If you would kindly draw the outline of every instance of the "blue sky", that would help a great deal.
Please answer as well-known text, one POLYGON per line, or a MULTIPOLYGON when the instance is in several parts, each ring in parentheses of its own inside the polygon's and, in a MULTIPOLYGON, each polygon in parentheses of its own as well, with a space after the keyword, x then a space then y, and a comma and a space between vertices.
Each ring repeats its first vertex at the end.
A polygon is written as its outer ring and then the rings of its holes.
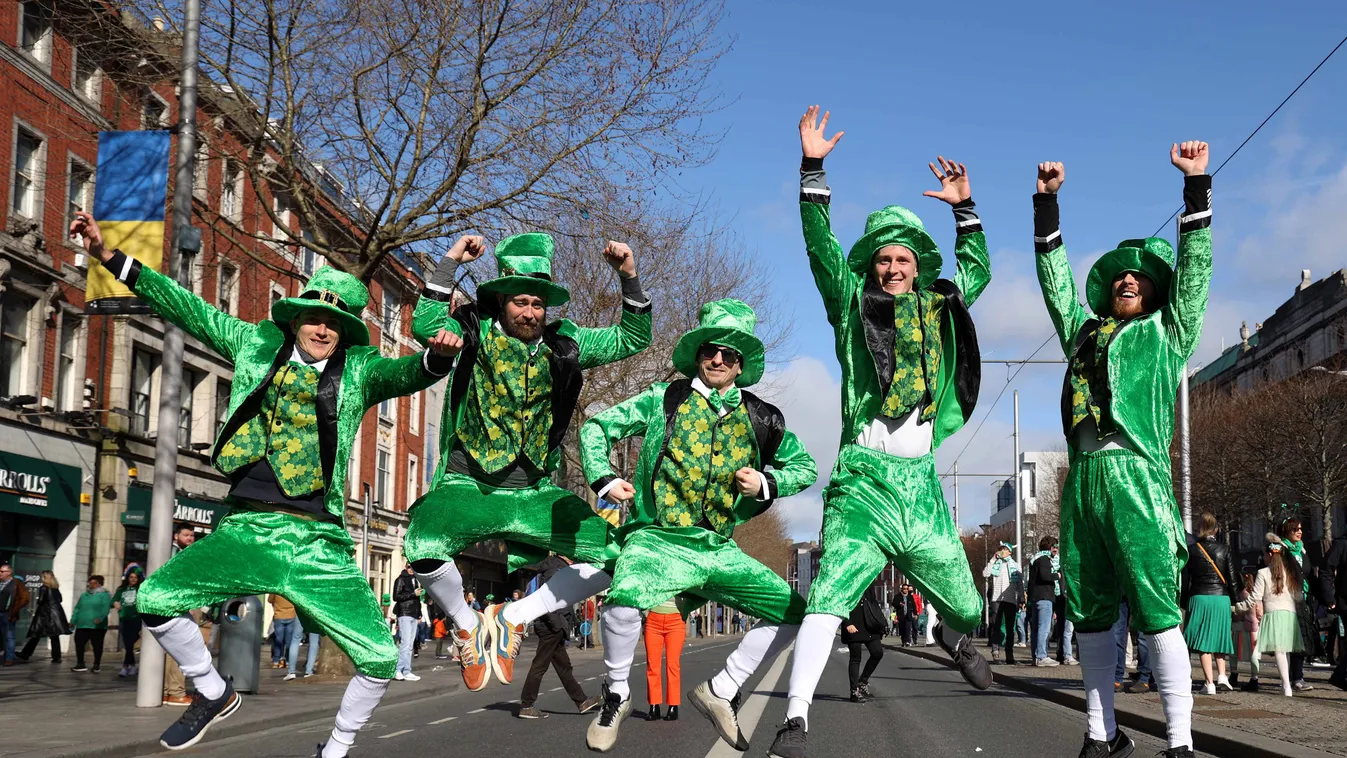
MULTIPOLYGON (((1181 203, 1181 175, 1167 161, 1171 142, 1200 138, 1212 143, 1213 170, 1347 32, 1347 7, 1340 2, 1159 4, 1048 3, 1035 5, 977 2, 959 4, 740 2, 730 3, 727 30, 738 39, 715 74, 715 85, 736 101, 708 123, 729 131, 713 164, 682 173, 685 188, 712 196, 757 260, 773 270, 775 294, 795 317, 789 356, 771 372, 776 397, 826 473, 835 456, 838 432, 837 371, 831 335, 805 259, 797 212, 798 118, 812 102, 832 110, 831 126, 848 132, 827 162, 837 235, 845 248, 861 233, 867 211, 894 202, 916 209, 947 255, 946 276, 952 273, 952 221, 947 205, 920 195, 936 185, 926 165, 939 153, 966 163, 991 250, 994 282, 973 309, 985 358, 1023 358, 1049 336, 1050 328, 1033 275, 1031 203, 1036 162, 1060 159, 1068 168, 1061 199, 1064 237, 1081 280, 1094 259, 1122 239, 1151 234, 1181 203)), ((1347 262, 1347 52, 1340 51, 1215 180, 1216 270, 1206 328, 1194 365, 1209 360, 1238 339, 1239 321, 1260 322, 1291 294, 1303 267, 1320 279, 1347 262)), ((1002 472, 1011 468, 1011 394, 1008 390, 975 439, 971 433, 1005 383, 1006 369, 987 365, 975 421, 937 451, 942 474, 964 447, 961 471, 1002 472)), ((1058 420, 1059 366, 1027 367, 1012 386, 1021 390, 1023 450, 1061 448, 1058 420)), ((816 489, 787 504, 794 537, 816 537, 821 506, 816 489)), ((984 521, 991 503, 989 479, 961 483, 963 527, 984 521)), ((1038 357, 1061 357, 1054 340, 1038 357)))

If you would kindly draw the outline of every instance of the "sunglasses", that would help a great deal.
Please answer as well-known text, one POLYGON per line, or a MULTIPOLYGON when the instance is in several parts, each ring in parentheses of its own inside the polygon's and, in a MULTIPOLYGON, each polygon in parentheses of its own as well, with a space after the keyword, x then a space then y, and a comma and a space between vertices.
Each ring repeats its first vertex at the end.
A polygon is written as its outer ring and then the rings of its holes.
POLYGON ((731 348, 707 343, 700 347, 697 354, 699 360, 710 360, 714 358, 719 354, 723 363, 729 366, 734 366, 739 364, 742 360, 741 354, 731 348))

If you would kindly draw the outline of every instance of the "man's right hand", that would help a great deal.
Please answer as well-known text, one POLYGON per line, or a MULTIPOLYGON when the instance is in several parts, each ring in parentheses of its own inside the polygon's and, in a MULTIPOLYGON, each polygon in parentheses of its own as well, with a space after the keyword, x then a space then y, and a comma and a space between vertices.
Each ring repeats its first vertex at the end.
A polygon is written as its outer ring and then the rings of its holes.
POLYGON ((106 263, 110 260, 114 252, 105 248, 101 231, 94 217, 89 213, 81 211, 75 211, 75 218, 72 222, 69 229, 69 235, 72 240, 82 235, 84 249, 91 255, 106 263))
POLYGON ((469 263, 479 258, 485 253, 486 247, 485 237, 477 235, 464 235, 458 239, 447 253, 449 258, 460 264, 469 263))
POLYGON ((629 501, 633 499, 636 493, 633 485, 625 480, 619 480, 605 495, 605 499, 611 501, 629 501))
POLYGON ((803 157, 822 159, 829 154, 845 133, 841 131, 837 132, 830 140, 824 138, 823 134, 829 119, 830 112, 824 112, 820 123, 818 119, 819 106, 815 105, 809 107, 801 119, 799 124, 803 157))
POLYGON ((1037 193, 1045 193, 1056 194, 1064 182, 1065 176, 1064 164, 1060 162, 1043 162, 1038 165, 1037 193))

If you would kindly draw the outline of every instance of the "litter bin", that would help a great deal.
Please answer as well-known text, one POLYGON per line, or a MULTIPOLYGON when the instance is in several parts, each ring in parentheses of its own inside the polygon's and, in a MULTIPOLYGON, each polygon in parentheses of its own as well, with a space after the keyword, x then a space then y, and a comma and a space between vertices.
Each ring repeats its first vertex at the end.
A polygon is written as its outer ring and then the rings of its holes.
POLYGON ((263 607, 260 597, 250 596, 227 601, 222 607, 219 620, 220 628, 219 640, 220 648, 218 671, 226 680, 231 680, 236 691, 256 694, 260 679, 261 647, 263 639, 263 607))

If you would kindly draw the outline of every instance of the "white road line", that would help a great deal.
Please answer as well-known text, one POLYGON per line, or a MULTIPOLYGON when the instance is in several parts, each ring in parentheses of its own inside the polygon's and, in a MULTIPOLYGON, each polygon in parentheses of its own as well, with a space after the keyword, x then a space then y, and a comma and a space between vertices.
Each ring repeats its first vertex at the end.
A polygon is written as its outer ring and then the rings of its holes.
POLYGON ((512 699, 514 700, 509 700, 508 703, 515 704, 521 703, 520 699, 512 699))
POLYGON ((477 708, 479 709, 472 710, 467 712, 467 715, 470 715, 483 712, 488 709, 484 708, 477 708))
MULTIPOLYGON (((746 739, 750 740, 770 698, 783 674, 794 643, 781 653, 780 653, 754 692, 747 700, 739 712, 740 727, 746 739)), ((737 751, 717 736, 715 744, 707 754, 705 758, 742 758, 745 754, 737 751)), ((765 752, 764 748, 757 752, 765 752)))
POLYGON ((457 719, 457 716, 451 716, 435 721, 429 722, 429 725, 437 725, 449 722, 457 719))
POLYGON ((405 729, 398 731, 380 736, 379 739, 386 739, 399 736, 405 734, 410 733, 415 730, 409 729, 405 729))
POLYGON ((552 689, 548 691, 550 692, 555 692, 564 689, 564 687, 559 686, 552 689))
POLYGON ((592 676, 582 680, 587 682, 590 681, 597 679, 597 677, 596 676, 592 676))

